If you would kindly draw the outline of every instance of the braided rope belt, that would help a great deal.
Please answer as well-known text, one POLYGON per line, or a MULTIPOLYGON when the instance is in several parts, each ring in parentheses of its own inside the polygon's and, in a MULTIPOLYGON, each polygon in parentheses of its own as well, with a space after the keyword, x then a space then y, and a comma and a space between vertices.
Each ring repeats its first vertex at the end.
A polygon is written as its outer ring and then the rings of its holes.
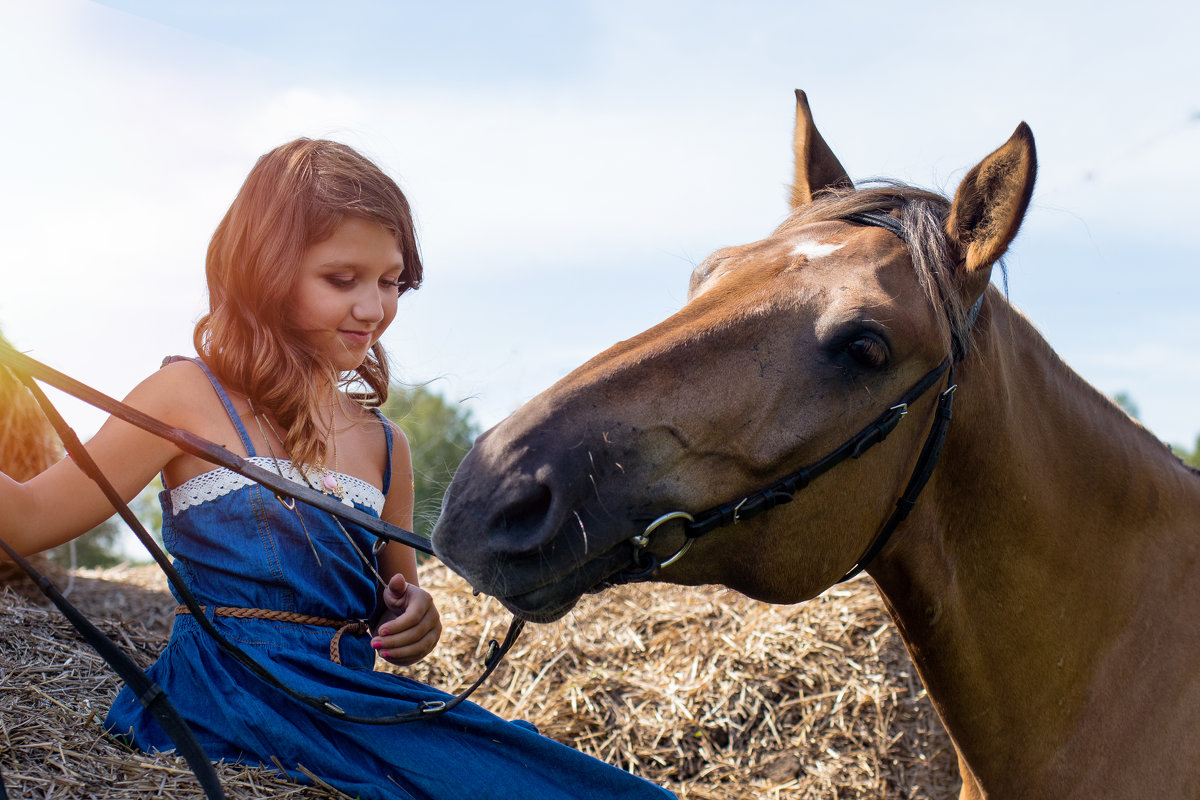
MULTIPOLYGON (((214 616, 247 619, 251 618, 318 626, 337 630, 330 643, 330 660, 341 666, 340 649, 340 641, 343 634, 357 635, 368 632, 369 628, 365 620, 338 620, 302 614, 265 609, 234 607, 214 607, 214 616)), ((190 611, 184 604, 176 607, 176 615, 190 615, 190 611)), ((207 606, 199 606, 202 611, 207 611, 207 606)))

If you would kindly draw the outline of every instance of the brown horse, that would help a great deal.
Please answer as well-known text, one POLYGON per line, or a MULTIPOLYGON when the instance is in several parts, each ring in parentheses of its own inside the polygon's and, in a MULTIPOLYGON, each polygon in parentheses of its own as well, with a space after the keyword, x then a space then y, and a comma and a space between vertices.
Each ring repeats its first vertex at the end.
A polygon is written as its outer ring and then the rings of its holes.
POLYGON ((1032 135, 1025 125, 965 176, 953 200, 892 183, 856 190, 814 126, 803 94, 799 91, 791 217, 762 241, 717 251, 694 270, 687 304, 674 316, 589 361, 478 440, 448 491, 433 543, 442 559, 521 616, 544 621, 563 615, 583 593, 610 582, 645 577, 684 584, 723 584, 767 602, 790 603, 812 598, 864 563, 880 590, 959 753, 964 798, 1200 798, 1200 475, 1067 367, 990 282, 991 271, 1016 234, 1030 200, 1036 167, 1032 135))

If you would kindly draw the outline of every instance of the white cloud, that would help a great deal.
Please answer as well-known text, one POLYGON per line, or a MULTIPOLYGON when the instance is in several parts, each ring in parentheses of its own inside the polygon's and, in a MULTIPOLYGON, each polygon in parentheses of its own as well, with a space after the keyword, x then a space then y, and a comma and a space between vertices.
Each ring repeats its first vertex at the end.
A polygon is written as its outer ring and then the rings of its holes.
MULTIPOLYGON (((878 2, 837 6, 594 3, 570 23, 582 54, 547 51, 542 69, 528 58, 509 69, 493 42, 474 83, 458 64, 452 82, 421 81, 410 62, 395 74, 346 52, 348 77, 292 57, 296 42, 254 49, 247 27, 233 45, 80 0, 45 0, 13 12, 0 34, 0 69, 26 78, 4 86, 6 189, 0 200, 6 231, 0 243, 0 325, 19 344, 119 396, 167 352, 189 351, 192 321, 203 308, 202 265, 207 239, 257 155, 296 135, 337 137, 365 151, 401 180, 418 211, 430 279, 388 341, 415 381, 446 374, 456 393, 475 395, 489 422, 587 356, 665 316, 681 302, 690 265, 720 246, 750 241, 767 233, 782 216, 789 172, 793 86, 806 88, 824 135, 856 178, 884 174, 928 185, 948 184, 1006 138, 1020 119, 1029 119, 1038 140, 1042 171, 1029 222, 1012 259, 1014 298, 1051 331, 1060 308, 1080 286, 1108 309, 1107 322, 1139 347, 1159 303, 1127 293, 1121 265, 1098 258, 1148 237, 1183 252, 1156 280, 1185 289, 1194 285, 1195 246, 1173 232, 1191 230, 1199 124, 1185 122, 1195 109, 1192 6, 1151 2, 1135 18, 1096 11, 1081 19, 1064 3, 1019 3, 1003 16, 960 4, 935 4, 926 15, 878 2), (1169 27, 1158 23, 1168 8, 1181 14, 1169 27)), ((1162 430, 1200 429, 1190 405, 1195 387, 1162 386, 1143 371, 1123 385, 1147 411, 1163 398, 1162 430)), ((424 75, 439 75, 438 52, 449 62, 470 40, 423 47, 424 75)), ((1194 354, 1174 350, 1175 371, 1199 373, 1194 354)), ((1109 380, 1102 363, 1073 358, 1093 381, 1109 380)), ((1195 317, 1184 318, 1180 341, 1197 339, 1195 317)), ((343 20, 339 42, 367 22, 343 20)))

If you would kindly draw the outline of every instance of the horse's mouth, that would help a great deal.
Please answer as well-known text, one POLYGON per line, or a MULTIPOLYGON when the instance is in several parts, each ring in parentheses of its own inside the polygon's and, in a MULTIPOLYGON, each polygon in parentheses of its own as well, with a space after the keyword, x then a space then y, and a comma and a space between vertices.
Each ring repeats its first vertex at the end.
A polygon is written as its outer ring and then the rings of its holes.
POLYGON ((620 577, 631 569, 632 555, 617 548, 587 561, 562 564, 556 571, 542 562, 536 572, 529 570, 527 558, 498 563, 493 560, 490 579, 475 580, 471 574, 471 570, 463 571, 457 565, 447 562, 451 568, 468 578, 477 590, 496 597, 513 614, 529 622, 541 623, 552 622, 567 614, 584 594, 600 591, 621 582, 620 577), (526 575, 527 580, 514 580, 520 574, 526 575))
POLYGON ((501 603, 514 615, 528 622, 545 623, 554 622, 567 614, 576 604, 582 595, 578 593, 568 597, 555 596, 561 594, 557 586, 551 585, 520 594, 498 597, 501 603))

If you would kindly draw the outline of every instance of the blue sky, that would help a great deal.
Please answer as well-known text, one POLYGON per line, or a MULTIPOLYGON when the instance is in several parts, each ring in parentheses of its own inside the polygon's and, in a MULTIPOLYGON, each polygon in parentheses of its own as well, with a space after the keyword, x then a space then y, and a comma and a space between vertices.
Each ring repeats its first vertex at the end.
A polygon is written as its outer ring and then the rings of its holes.
MULTIPOLYGON (((427 271, 426 287, 402 300, 401 317, 384 339, 403 379, 430 384, 489 426, 588 357, 662 319, 682 305, 690 267, 717 247, 759 239, 783 217, 791 162, 792 88, 805 88, 823 133, 854 178, 890 176, 946 191, 1025 119, 1036 136, 1041 170, 1031 211, 1008 259, 1010 296, 1074 368, 1105 393, 1128 392, 1150 428, 1165 440, 1190 446, 1200 430, 1200 244, 1194 235, 1200 163, 1199 10, 1184 2, 1104 3, 1006 2, 1001 13, 965 3, 641 2, 201 2, 43 0, 3 5, 0 38, 0 142, 6 155, 0 200, 0 327, 22 350, 120 397, 167 353, 191 353, 191 326, 204 308, 203 259, 208 238, 258 154, 300 134, 340 139, 363 150, 402 182, 416 210, 427 271)), ((69 403, 66 412, 83 434, 95 429, 100 416, 69 403)))

